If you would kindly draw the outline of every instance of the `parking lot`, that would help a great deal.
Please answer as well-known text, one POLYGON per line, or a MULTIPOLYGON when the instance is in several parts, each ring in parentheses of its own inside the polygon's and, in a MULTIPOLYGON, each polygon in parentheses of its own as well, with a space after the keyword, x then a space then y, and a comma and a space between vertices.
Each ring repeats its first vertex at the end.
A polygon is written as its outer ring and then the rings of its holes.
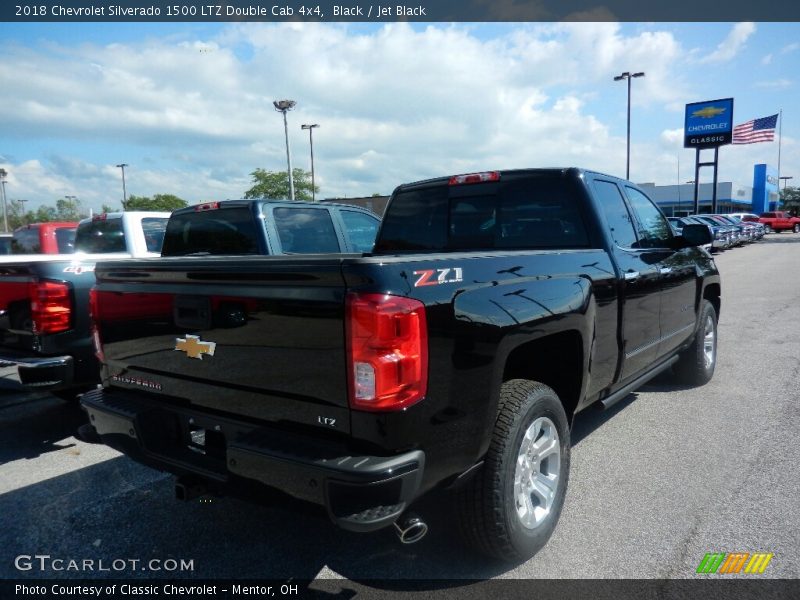
POLYGON ((702 388, 686 389, 673 385, 666 374, 605 412, 590 411, 579 416, 573 434, 572 467, 565 509, 552 540, 537 556, 516 568, 489 562, 461 547, 445 494, 428 499, 419 507, 432 530, 418 545, 402 546, 390 530, 364 536, 340 531, 323 518, 226 499, 180 503, 173 499, 172 477, 138 465, 107 447, 87 444, 72 436, 84 418, 80 409, 46 394, 23 394, 13 380, 13 368, 0 369, 0 578, 47 577, 344 578, 356 580, 379 578, 691 578, 706 552, 767 552, 775 554, 763 577, 800 578, 800 515, 798 511, 800 448, 800 234, 770 234, 762 242, 718 255, 723 287, 718 366, 713 381, 702 388), (145 569, 81 572, 15 568, 15 557, 36 554, 75 560, 122 559, 192 561, 188 572, 145 569))

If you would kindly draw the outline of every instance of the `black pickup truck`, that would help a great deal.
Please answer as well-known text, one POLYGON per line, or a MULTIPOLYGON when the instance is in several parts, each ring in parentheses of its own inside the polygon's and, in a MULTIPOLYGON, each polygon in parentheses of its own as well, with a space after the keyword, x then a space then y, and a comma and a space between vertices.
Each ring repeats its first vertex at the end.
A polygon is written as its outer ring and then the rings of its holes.
POLYGON ((103 387, 83 395, 89 433, 144 464, 177 474, 176 495, 186 500, 206 492, 251 495, 273 490, 324 507, 335 524, 353 531, 371 531, 394 524, 403 542, 422 538, 428 524, 406 511, 421 495, 438 488, 454 489, 463 537, 481 552, 512 561, 529 557, 545 544, 558 520, 566 493, 570 459, 570 429, 575 414, 591 405, 609 406, 669 367, 685 382, 702 385, 714 375, 721 282, 713 258, 699 246, 710 241, 707 226, 688 226, 676 237, 662 213, 636 185, 607 175, 571 168, 482 172, 401 185, 393 192, 372 253, 281 257, 229 256, 102 262, 92 298, 97 353, 103 364, 103 387))

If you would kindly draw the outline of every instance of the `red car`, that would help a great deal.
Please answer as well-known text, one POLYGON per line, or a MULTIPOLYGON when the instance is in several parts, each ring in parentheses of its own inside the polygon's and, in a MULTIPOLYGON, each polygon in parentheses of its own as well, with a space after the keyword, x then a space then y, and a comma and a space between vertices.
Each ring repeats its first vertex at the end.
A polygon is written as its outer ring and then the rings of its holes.
POLYGON ((758 221, 764 224, 768 233, 773 231, 777 232, 789 230, 795 233, 800 233, 800 218, 793 216, 787 212, 779 211, 761 213, 758 221))
POLYGON ((48 222, 42 223, 25 225, 14 229, 11 254, 66 254, 74 252, 74 239, 78 222, 48 222))

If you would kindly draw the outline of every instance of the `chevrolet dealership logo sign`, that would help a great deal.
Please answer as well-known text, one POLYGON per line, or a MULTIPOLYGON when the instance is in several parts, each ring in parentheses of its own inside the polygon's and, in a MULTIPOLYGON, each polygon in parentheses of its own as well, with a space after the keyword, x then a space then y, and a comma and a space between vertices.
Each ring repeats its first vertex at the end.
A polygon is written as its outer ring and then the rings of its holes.
POLYGON ((686 104, 684 135, 684 147, 691 147, 700 148, 713 147, 731 143, 732 138, 733 98, 732 98, 686 104))
POLYGON ((212 342, 207 342, 201 341, 199 336, 187 335, 185 339, 179 338, 176 339, 176 345, 174 349, 178 351, 186 352, 188 357, 202 360, 202 355, 206 354, 210 356, 214 355, 216 343, 212 342))
POLYGON ((697 573, 706 574, 763 574, 775 554, 771 553, 707 553, 702 560, 696 570, 697 573))

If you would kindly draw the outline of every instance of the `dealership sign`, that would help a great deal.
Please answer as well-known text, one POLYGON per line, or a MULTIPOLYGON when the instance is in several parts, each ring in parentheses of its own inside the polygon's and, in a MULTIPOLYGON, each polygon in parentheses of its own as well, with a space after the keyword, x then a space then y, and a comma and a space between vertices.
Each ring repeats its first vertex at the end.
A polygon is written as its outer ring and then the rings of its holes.
POLYGON ((686 104, 684 138, 684 148, 701 148, 718 146, 731 143, 733 124, 733 98, 732 98, 686 104))

